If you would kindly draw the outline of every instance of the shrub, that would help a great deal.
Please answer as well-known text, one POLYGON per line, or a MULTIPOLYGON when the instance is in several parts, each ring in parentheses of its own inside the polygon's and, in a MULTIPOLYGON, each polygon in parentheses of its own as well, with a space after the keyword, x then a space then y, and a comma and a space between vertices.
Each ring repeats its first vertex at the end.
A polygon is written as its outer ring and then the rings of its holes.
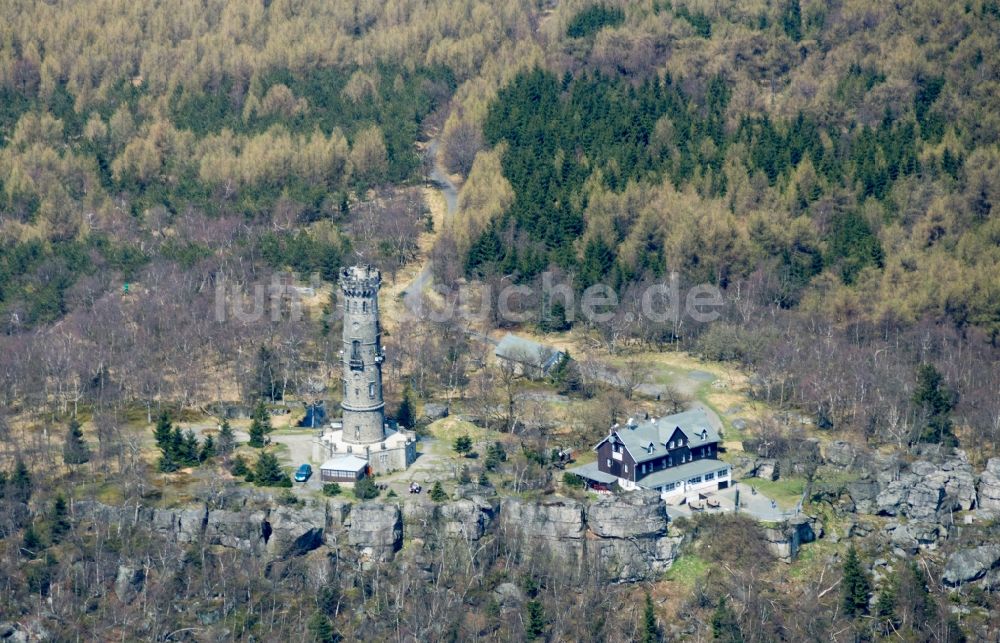
POLYGON ((342 486, 338 483, 328 483, 323 485, 322 492, 325 496, 336 496, 342 494, 342 486))
POLYGON ((378 488, 370 478, 364 478, 356 482, 353 490, 355 497, 361 500, 369 500, 378 497, 380 492, 378 488))
POLYGON ((565 472, 563 476, 563 483, 568 487, 574 489, 579 489, 585 487, 585 482, 583 478, 571 472, 565 472))

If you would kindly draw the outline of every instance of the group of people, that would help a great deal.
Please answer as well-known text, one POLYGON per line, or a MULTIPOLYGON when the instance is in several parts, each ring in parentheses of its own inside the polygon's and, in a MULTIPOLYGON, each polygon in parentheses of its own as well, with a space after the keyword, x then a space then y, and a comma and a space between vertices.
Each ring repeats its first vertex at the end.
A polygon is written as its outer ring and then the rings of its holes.
POLYGON ((421 485, 415 482, 411 482, 409 486, 409 492, 412 494, 420 494, 422 490, 421 485))

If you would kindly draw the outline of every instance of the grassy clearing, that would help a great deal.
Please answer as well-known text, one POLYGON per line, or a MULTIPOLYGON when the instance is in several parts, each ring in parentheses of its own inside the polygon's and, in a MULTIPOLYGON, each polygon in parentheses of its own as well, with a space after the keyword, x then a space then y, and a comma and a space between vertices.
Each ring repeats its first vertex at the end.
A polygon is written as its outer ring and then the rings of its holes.
POLYGON ((787 510, 793 509, 801 498, 805 485, 805 479, 792 477, 790 478, 782 478, 776 481, 755 478, 744 480, 743 483, 753 485, 759 492, 776 501, 780 508, 787 510))
POLYGON ((686 554, 676 559, 665 575, 665 580, 677 583, 689 589, 695 587, 708 571, 709 565, 705 560, 696 555, 690 554, 686 554))
POLYGON ((493 432, 456 417, 450 416, 436 421, 427 426, 427 430, 432 436, 445 443, 450 447, 455 438, 463 435, 467 435, 475 442, 480 442, 489 438, 493 432))

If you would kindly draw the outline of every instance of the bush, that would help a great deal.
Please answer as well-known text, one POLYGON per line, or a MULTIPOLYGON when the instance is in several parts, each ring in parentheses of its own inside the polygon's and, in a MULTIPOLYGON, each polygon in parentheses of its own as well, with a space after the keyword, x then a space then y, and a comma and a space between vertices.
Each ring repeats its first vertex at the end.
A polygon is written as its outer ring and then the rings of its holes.
POLYGON ((430 493, 431 499, 435 502, 442 502, 448 499, 448 496, 440 482, 441 481, 436 481, 430 493))
POLYGON ((361 500, 368 500, 373 499, 379 496, 380 492, 378 488, 370 478, 364 478, 356 482, 353 490, 355 497, 361 500))
POLYGON ((565 472, 563 476, 563 483, 568 487, 574 489, 580 489, 585 486, 585 482, 583 478, 571 472, 565 472))
POLYGON ((455 438, 453 445, 454 450, 461 455, 466 456, 471 452, 473 445, 471 438, 466 435, 462 435, 455 438))
POLYGON ((249 473, 249 469, 242 455, 238 455, 233 458, 230 471, 234 477, 245 477, 249 473))
POLYGON ((338 483, 328 483, 323 485, 322 492, 325 496, 336 496, 342 494, 342 486, 338 483))

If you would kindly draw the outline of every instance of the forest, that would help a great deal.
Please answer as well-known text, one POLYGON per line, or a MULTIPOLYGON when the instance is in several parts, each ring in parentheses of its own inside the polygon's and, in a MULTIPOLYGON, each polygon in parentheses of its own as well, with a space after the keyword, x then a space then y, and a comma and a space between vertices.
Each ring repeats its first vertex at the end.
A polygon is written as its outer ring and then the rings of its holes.
MULTIPOLYGON (((556 494, 588 499, 551 453, 582 452, 635 411, 657 414, 724 395, 709 385, 660 385, 667 374, 709 371, 744 397, 724 402, 762 415, 745 428, 723 427, 754 456, 782 460, 807 508, 845 535, 840 492, 901 473, 816 470, 801 444, 848 442, 879 457, 963 448, 980 470, 1000 451, 1000 8, 996 0, 919 0, 895 6, 852 0, 433 1, 187 0, 164 2, 17 0, 0 4, 0 515, 0 638, 30 620, 35 638, 382 640, 962 640, 997 632, 995 589, 950 592, 941 581, 944 554, 996 541, 995 520, 963 528, 949 515, 947 543, 875 578, 874 561, 894 555, 882 530, 837 545, 821 542, 791 569, 768 553, 767 530, 739 519, 695 520, 669 529, 687 536, 675 569, 656 582, 616 583, 589 566, 568 567, 501 530, 473 543, 434 538, 390 563, 367 564, 331 554, 329 578, 316 579, 317 556, 274 560, 198 541, 180 542, 138 525, 140 511, 173 511, 195 499, 214 510, 260 509, 250 491, 270 493, 276 507, 305 508, 288 487, 287 454, 271 443, 270 412, 320 400, 339 406, 336 277, 343 264, 374 263, 385 277, 385 389, 388 413, 444 444, 455 470, 434 502, 460 500, 458 487, 471 485, 541 502, 556 494), (474 321, 406 319, 408 289, 426 276, 435 286, 432 307, 457 302, 459 289, 490 293, 555 279, 576 295, 599 283, 612 287, 622 304, 607 321, 589 321, 535 294, 514 301, 526 321, 512 322, 493 311, 474 321), (703 283, 720 289, 724 302, 718 322, 654 321, 638 313, 643 290, 674 279, 686 290, 703 283), (572 359, 542 382, 529 382, 490 362, 494 340, 511 331, 569 350, 572 359), (451 454, 452 434, 431 435, 421 411, 436 404, 469 419, 475 444, 451 454), (190 428, 221 422, 224 408, 243 408, 248 441, 190 428), (113 591, 120 568, 147 570, 142 601, 124 602, 113 591), (94 501, 136 512, 111 522, 78 518, 94 501), (280 314, 232 315, 254 306, 257 288, 266 288, 280 314), (511 609, 500 587, 520 597, 511 609)), ((326 488, 320 502, 389 499, 375 486, 356 496, 326 488)))

